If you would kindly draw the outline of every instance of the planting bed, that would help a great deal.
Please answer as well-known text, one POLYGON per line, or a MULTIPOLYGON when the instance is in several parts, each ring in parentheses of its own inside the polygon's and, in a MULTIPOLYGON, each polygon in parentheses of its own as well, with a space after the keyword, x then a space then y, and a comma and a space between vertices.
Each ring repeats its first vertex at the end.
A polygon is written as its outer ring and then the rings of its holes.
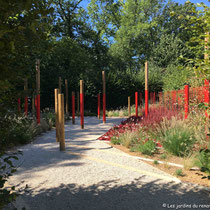
POLYGON ((176 110, 171 109, 167 109, 163 107, 158 107, 158 106, 150 109, 149 115, 146 119, 143 115, 138 117, 132 116, 127 119, 122 121, 120 125, 116 125, 98 139, 99 140, 111 141, 113 137, 117 137, 116 145, 113 140, 112 143, 107 143, 125 152, 135 156, 151 159, 155 161, 150 161, 142 160, 172 175, 177 176, 182 181, 201 185, 205 186, 210 187, 210 181, 207 174, 199 170, 199 168, 194 167, 193 170, 189 170, 193 167, 194 158, 179 157, 172 155, 173 153, 170 154, 165 151, 160 143, 152 136, 148 137, 148 136, 141 133, 145 131, 146 132, 150 129, 156 128, 155 126, 161 123, 164 117, 171 122, 172 119, 183 120, 183 115, 176 110), (129 132, 133 132, 133 131, 137 133, 137 141, 143 143, 143 146, 149 139, 156 143, 157 150, 153 152, 152 156, 148 156, 143 154, 139 151, 138 151, 133 148, 129 146, 129 143, 127 143, 128 149, 124 142, 129 141, 129 132), (170 165, 166 163, 173 163, 178 164, 184 166, 182 168, 170 165), (181 168, 182 172, 180 175, 178 172, 181 168), (158 163, 161 161, 165 163, 162 164, 158 163), (138 131, 141 131, 139 136, 138 131), (128 136, 125 135, 128 131, 128 136), (163 158, 164 154, 167 157, 163 158), (124 140, 121 139, 123 135, 124 140), (120 140, 118 142, 118 136, 120 140), (172 118, 175 116, 177 118, 172 118), (132 152, 129 150, 132 149, 132 152))
MULTIPOLYGON (((162 159, 161 158, 162 153, 160 152, 159 154, 155 154, 151 157, 152 156, 147 156, 142 154, 138 152, 132 152, 127 148, 121 145, 115 145, 108 142, 108 144, 130 155, 139 157, 146 158, 159 161, 164 161, 165 163, 166 164, 154 164, 154 162, 153 162, 142 160, 140 161, 143 161, 172 175, 175 176, 176 169, 177 170, 182 168, 179 167, 171 166, 166 163, 171 163, 179 164, 183 165, 185 161, 184 159, 180 157, 172 156, 166 157, 168 158, 164 160, 162 159)), ((196 184, 201 185, 206 187, 210 187, 210 180, 202 177, 204 177, 208 175, 198 170, 192 170, 182 169, 183 173, 183 176, 178 176, 179 179, 184 182, 196 184)))
POLYGON ((134 131, 138 129, 140 125, 139 125, 142 119, 142 116, 136 117, 137 116, 132 116, 130 117, 124 121, 122 121, 120 125, 116 125, 107 131, 105 134, 98 138, 98 140, 103 140, 110 141, 112 136, 118 136, 118 135, 123 133, 127 131, 134 131))

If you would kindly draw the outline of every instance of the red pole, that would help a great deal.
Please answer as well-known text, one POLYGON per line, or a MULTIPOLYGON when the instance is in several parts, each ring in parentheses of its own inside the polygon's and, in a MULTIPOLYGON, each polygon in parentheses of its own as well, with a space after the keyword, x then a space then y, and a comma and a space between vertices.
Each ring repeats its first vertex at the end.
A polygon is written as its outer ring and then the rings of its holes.
POLYGON ((145 62, 145 115, 147 118, 148 114, 149 105, 148 101, 149 97, 148 86, 148 62, 145 62))
POLYGON ((103 121, 105 124, 106 120, 106 95, 107 94, 103 93, 103 121))
POLYGON ((103 85, 103 123, 106 123, 106 88, 105 77, 105 73, 106 72, 102 71, 102 75, 103 85))
POLYGON ((189 85, 185 85, 185 119, 187 119, 189 112, 189 85))
POLYGON ((40 95, 41 94, 37 95, 37 123, 40 124, 40 95))
POLYGON ((81 125, 81 129, 84 129, 84 95, 83 90, 84 92, 83 80, 80 80, 80 117, 81 125))
POLYGON ((28 97, 25 97, 25 103, 24 108, 24 112, 27 117, 28 113, 28 97))
MULTIPOLYGON (((207 107, 208 107, 210 99, 209 101, 209 80, 205 80, 204 85, 205 83, 204 91, 205 89, 204 95, 205 93, 205 101, 204 101, 207 107)), ((206 109, 205 114, 207 118, 208 116, 207 110, 206 109)))
POLYGON ((135 92, 135 107, 136 113, 136 117, 138 117, 138 92, 135 92))
POLYGON ((76 93, 72 92, 72 124, 75 124, 75 94, 76 93))
POLYGON ((22 99, 18 98, 18 112, 21 112, 21 100, 22 99))
POLYGON ((100 119, 100 92, 97 97, 98 99, 98 111, 97 109, 98 115, 98 119, 100 119))

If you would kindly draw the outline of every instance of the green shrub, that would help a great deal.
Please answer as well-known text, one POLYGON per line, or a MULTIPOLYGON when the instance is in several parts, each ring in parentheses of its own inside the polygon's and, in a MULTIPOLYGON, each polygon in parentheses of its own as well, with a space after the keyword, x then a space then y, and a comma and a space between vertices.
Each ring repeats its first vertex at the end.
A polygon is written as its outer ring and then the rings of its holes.
POLYGON ((179 156, 186 156, 189 154, 193 147, 194 141, 195 143, 195 138, 192 132, 189 128, 184 128, 177 126, 166 131, 164 135, 163 146, 166 150, 174 155, 179 156))
POLYGON ((153 163, 156 165, 158 165, 160 163, 156 160, 155 159, 153 163))
POLYGON ((128 148, 132 146, 137 143, 138 138, 138 134, 135 132, 128 132, 130 131, 126 132, 120 135, 119 138, 122 145, 128 148))
POLYGON ((115 136, 111 137, 111 143, 115 145, 119 145, 121 143, 119 138, 115 136))
POLYGON ((195 165, 196 165, 202 170, 200 171, 206 172, 210 174, 210 150, 208 149, 202 149, 197 156, 197 160, 195 161, 195 165))
POLYGON ((15 200, 16 199, 17 193, 14 186, 9 187, 4 185, 7 183, 7 182, 9 178, 17 169, 16 165, 15 167, 12 160, 18 160, 18 154, 22 154, 21 152, 17 152, 9 155, 5 153, 0 153, 0 209, 3 209, 4 206, 9 203, 15 200))
POLYGON ((148 140, 147 142, 143 144, 142 142, 139 146, 138 144, 138 151, 139 151, 143 154, 151 156, 152 155, 156 152, 156 143, 151 140, 148 140))
POLYGON ((50 129, 55 126, 56 118, 55 113, 53 112, 47 111, 49 112, 44 111, 46 112, 43 112, 42 116, 46 121, 49 126, 50 129))
POLYGON ((178 176, 184 176, 182 169, 178 169, 175 171, 175 175, 178 176))

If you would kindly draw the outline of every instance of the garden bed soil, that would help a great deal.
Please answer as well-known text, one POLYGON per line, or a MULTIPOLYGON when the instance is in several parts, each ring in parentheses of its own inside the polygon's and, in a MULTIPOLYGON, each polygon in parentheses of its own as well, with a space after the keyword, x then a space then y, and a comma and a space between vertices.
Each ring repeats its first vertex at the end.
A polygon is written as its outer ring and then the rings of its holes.
POLYGON ((168 165, 167 162, 183 165, 184 163, 184 159, 180 157, 172 156, 168 156, 167 159, 164 160, 159 157, 163 154, 155 154, 152 156, 147 156, 142 154, 138 152, 132 152, 127 148, 121 145, 114 145, 109 142, 106 143, 132 156, 134 156, 151 159, 154 160, 165 162, 165 164, 154 164, 154 162, 147 161, 145 160, 141 160, 153 166, 174 176, 175 176, 176 169, 177 170, 182 168, 183 176, 179 176, 176 178, 178 178, 183 182, 195 184, 207 187, 210 187, 210 180, 209 180, 206 178, 201 178, 208 175, 198 170, 187 170, 183 168, 168 165))

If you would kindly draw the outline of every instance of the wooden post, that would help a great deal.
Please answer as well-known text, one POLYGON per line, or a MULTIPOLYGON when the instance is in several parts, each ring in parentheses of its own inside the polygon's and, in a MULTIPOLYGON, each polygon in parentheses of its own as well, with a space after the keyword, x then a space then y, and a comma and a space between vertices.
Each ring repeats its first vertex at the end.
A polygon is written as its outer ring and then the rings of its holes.
POLYGON ((25 101, 24 108, 24 112, 27 117, 28 113, 28 79, 24 79, 24 89, 25 101))
POLYGON ((80 95, 78 91, 77 92, 77 117, 79 117, 80 113, 79 115, 80 111, 79 112, 80 109, 80 95))
POLYGON ((135 92, 135 105, 136 117, 138 117, 138 92, 135 92))
POLYGON ((81 125, 81 129, 84 129, 84 85, 83 80, 80 80, 80 115, 81 125))
POLYGON ((75 124, 75 93, 73 90, 72 95, 72 124, 75 124))
POLYGON ((36 88, 37 94, 36 92, 37 97, 36 95, 37 103, 37 113, 36 111, 37 122, 39 125, 40 121, 40 61, 38 58, 36 61, 36 88))
POLYGON ((65 79, 65 85, 66 99, 66 108, 65 106, 66 110, 66 113, 68 116, 69 112, 69 105, 68 100, 69 102, 68 97, 68 81, 69 80, 65 79))
POLYGON ((148 63, 146 60, 145 65, 145 114, 146 118, 148 115, 149 105, 148 101, 149 97, 148 86, 148 63))
POLYGON ((97 109, 98 115, 98 119, 100 119, 100 92, 97 96, 98 102, 98 111, 97 109))
POLYGON ((62 79, 63 78, 59 77, 59 82, 58 80, 59 84, 59 92, 62 93, 62 79))
POLYGON ((106 123, 106 84, 105 77, 105 73, 106 72, 102 71, 102 75, 103 87, 103 123, 106 123))
POLYGON ((128 98, 128 114, 129 118, 131 116, 131 112, 130 99, 130 95, 128 98))
POLYGON ((58 97, 58 122, 59 136, 58 134, 59 138, 60 146, 60 151, 65 151, 65 137, 64 122, 64 94, 60 94, 59 92, 58 97))
POLYGON ((58 117, 59 119, 58 112, 58 99, 59 89, 55 89, 54 91, 55 97, 55 110, 56 124, 56 141, 59 142, 59 128, 58 117))
POLYGON ((189 85, 185 85, 185 119, 187 119, 189 112, 189 85))

